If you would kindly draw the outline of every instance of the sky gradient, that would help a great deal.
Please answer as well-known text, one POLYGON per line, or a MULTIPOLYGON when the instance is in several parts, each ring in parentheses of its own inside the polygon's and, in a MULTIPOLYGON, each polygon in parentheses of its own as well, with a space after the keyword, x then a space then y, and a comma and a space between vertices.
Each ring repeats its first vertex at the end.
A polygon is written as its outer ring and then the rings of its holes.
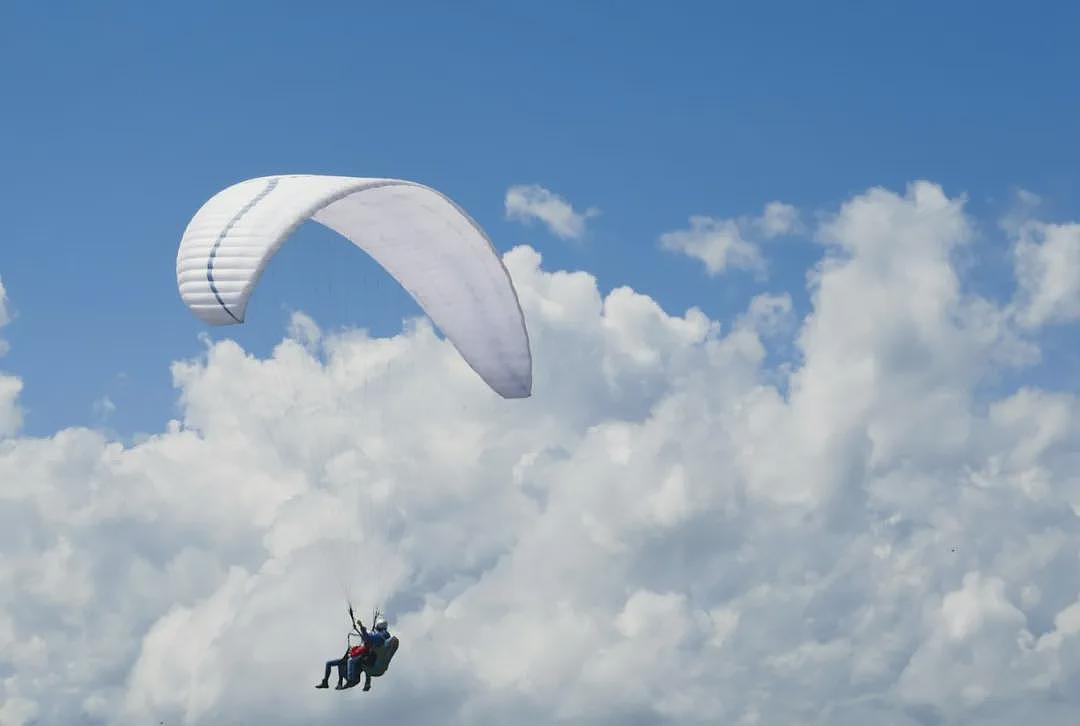
MULTIPOLYGON (((992 220, 1006 212, 1018 187, 1040 194, 1050 219, 1075 213, 1080 101, 1068 91, 1080 66, 1080 52, 1070 38, 1080 16, 1064 4, 928 3, 896 6, 837 3, 824 8, 796 4, 629 6, 615 13, 603 3, 477 4, 464 11, 437 3, 370 4, 320 3, 303 12, 286 2, 154 7, 134 3, 48 6, 17 1, 0 10, 0 79, 6 98, 0 147, 7 173, 2 192, 9 222, 0 263, 18 317, 6 334, 14 343, 8 367, 35 372, 24 393, 27 431, 42 434, 64 425, 93 423, 93 402, 106 395, 118 405, 110 423, 122 435, 154 430, 172 406, 167 363, 197 353, 199 327, 175 296, 171 258, 186 221, 215 190, 241 179, 272 173, 323 173, 415 179, 443 190, 480 220, 502 251, 520 242, 540 243, 550 266, 588 268, 606 289, 629 284, 675 312, 695 305, 724 321, 737 312, 746 296, 769 286, 800 290, 804 271, 818 253, 809 245, 789 245, 775 253, 768 283, 737 274, 716 281, 658 248, 656 240, 697 214, 725 218, 752 213, 777 198, 813 213, 872 185, 900 188, 913 179, 932 179, 990 221, 980 232, 991 253, 979 256, 985 283, 996 294, 1007 294, 1004 243, 992 220), (544 184, 583 208, 601 209, 580 244, 567 244, 504 219, 503 194, 513 184, 544 184), (77 375, 67 360, 78 350, 77 375)), ((330 325, 367 325, 385 334, 416 310, 407 297, 390 292, 362 257, 319 230, 305 229, 272 265, 246 330, 226 331, 264 354, 278 336, 290 309, 306 309, 330 325)))

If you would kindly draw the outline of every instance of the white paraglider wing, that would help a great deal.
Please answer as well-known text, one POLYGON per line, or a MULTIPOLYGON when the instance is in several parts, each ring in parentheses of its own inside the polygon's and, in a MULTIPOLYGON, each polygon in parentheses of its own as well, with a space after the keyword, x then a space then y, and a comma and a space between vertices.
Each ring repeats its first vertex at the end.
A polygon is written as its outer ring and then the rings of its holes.
POLYGON ((295 228, 310 218, 336 231, 368 253, 404 287, 485 382, 505 398, 528 397, 531 392, 531 354, 523 317, 510 276, 482 230, 457 206, 437 191, 416 183, 398 180, 301 175, 254 178, 229 187, 212 197, 193 217, 183 235, 177 257, 177 280, 182 299, 199 318, 212 325, 243 323, 248 300, 268 261, 295 228))

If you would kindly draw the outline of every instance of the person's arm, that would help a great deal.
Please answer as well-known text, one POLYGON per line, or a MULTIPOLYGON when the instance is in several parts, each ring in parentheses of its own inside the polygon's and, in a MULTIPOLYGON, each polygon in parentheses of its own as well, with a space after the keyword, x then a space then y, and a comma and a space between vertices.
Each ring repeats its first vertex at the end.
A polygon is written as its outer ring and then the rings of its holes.
POLYGON ((352 629, 350 634, 356 634, 362 636, 363 626, 359 619, 356 618, 351 604, 348 607, 348 612, 350 617, 350 621, 352 625, 352 629))

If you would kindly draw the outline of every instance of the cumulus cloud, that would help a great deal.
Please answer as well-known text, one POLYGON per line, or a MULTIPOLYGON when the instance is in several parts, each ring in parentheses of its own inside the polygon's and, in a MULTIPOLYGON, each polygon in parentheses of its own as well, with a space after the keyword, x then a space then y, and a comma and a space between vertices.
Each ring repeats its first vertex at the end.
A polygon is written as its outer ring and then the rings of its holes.
POLYGON ((552 234, 564 239, 580 239, 585 235, 587 219, 599 215, 599 210, 591 207, 583 212, 577 212, 567 200, 555 193, 539 185, 514 185, 507 190, 505 198, 505 210, 507 218, 527 222, 537 219, 544 224, 552 234))
POLYGON ((1030 330, 1048 325, 1070 323, 1080 319, 1080 223, 1051 224, 1038 219, 1036 214, 1042 202, 1040 196, 1020 188, 1015 194, 1011 207, 999 222, 999 226, 1014 240, 1012 248, 1014 269, 1018 285, 1011 309, 1017 323, 1030 330))
POLYGON ((730 268, 763 271, 765 264, 759 246, 760 241, 794 233, 802 229, 798 211, 795 207, 778 201, 767 203, 760 216, 722 219, 698 215, 690 217, 688 229, 665 232, 660 238, 661 248, 685 254, 704 263, 708 274, 714 276, 730 268))
POLYGON ((1036 327, 1051 323, 1066 323, 1080 319, 1080 224, 1047 224, 1032 220, 1020 226, 1017 242, 1014 247, 1014 259, 1019 286, 1017 309, 1019 319, 1025 326, 1036 327))
POLYGON ((1080 705, 1078 535, 1080 402, 1070 393, 1022 387, 986 404, 975 395, 981 378, 1032 362, 1037 352, 1011 327, 1009 311, 965 291, 949 254, 972 237, 964 205, 931 183, 917 183, 901 194, 878 188, 856 196, 828 217, 816 234, 826 253, 811 278, 811 313, 794 322, 786 294, 760 296, 728 330, 693 308, 679 316, 627 287, 602 295, 591 274, 544 270, 539 254, 523 246, 505 255, 532 333, 536 377, 533 399, 509 402, 492 395, 429 324, 416 320, 391 339, 325 331, 301 315, 269 357, 255 357, 230 341, 209 344, 203 356, 173 366, 183 416, 147 440, 128 447, 86 428, 0 441, 0 715, 14 723, 285 723, 333 721, 363 707, 369 719, 425 723, 890 723, 1065 723, 1080 705), (385 604, 403 644, 389 674, 368 694, 315 691, 323 661, 341 651, 343 593, 365 609, 385 604), (800 354, 784 387, 772 383, 767 344, 788 337, 800 354))

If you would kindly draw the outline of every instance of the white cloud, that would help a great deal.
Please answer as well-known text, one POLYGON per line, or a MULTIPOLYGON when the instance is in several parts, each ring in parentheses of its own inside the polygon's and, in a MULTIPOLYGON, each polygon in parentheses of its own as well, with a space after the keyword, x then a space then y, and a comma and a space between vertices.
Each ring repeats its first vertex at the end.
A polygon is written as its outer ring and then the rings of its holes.
POLYGON ((661 235, 660 242, 664 249, 683 253, 704 262, 708 274, 717 275, 729 268, 744 269, 762 269, 765 263, 757 246, 743 238, 739 225, 734 220, 719 220, 704 216, 691 216, 689 229, 667 232, 661 235))
POLYGON ((1033 652, 1034 638, 1026 629, 1026 615, 1008 599, 1005 580, 973 572, 964 575, 961 586, 945 595, 940 604, 931 607, 930 622, 922 642, 901 674, 898 689, 901 699, 914 705, 932 704, 952 721, 961 720, 991 699, 1020 700, 1043 689, 1032 688, 1045 664, 1033 652), (999 658, 1009 663, 1009 668, 1001 668, 999 658))
POLYGON ((774 337, 790 331, 794 323, 792 312, 792 301, 789 293, 781 294, 762 294, 754 297, 750 302, 747 312, 740 321, 760 333, 764 337, 774 337))
POLYGON ((733 219, 720 219, 699 215, 691 216, 689 229, 666 232, 660 236, 660 245, 664 249, 685 254, 704 263, 708 274, 714 276, 730 268, 763 271, 765 263, 758 245, 759 241, 794 233, 802 229, 796 207, 777 201, 767 203, 760 217, 744 217, 733 219))
POLYGON ((572 205, 562 197, 539 185, 516 185, 508 188, 505 199, 506 218, 526 222, 536 219, 540 221, 555 235, 564 239, 580 239, 585 235, 587 219, 599 215, 599 209, 590 208, 583 212, 575 211, 572 205))
POLYGON ((1080 319, 1080 224, 1058 225, 1029 221, 1020 227, 1018 239, 1014 248, 1014 257, 1019 286, 1017 305, 1019 321, 1026 326, 1036 327, 1051 323, 1065 323, 1080 319))
POLYGON ((94 415, 98 420, 102 421, 110 417, 116 410, 116 406, 109 396, 104 395, 94 401, 92 405, 92 410, 94 415))
POLYGON ((13 697, 0 704, 0 723, 12 726, 22 726, 34 723, 39 711, 35 703, 23 698, 13 697))
MULTIPOLYGON (((3 284, 2 278, 0 278, 0 329, 8 324, 11 319, 7 306, 8 303, 6 291, 3 284)), ((0 358, 9 351, 9 345, 4 339, 0 338, 0 358)))
POLYGON ((323 332, 301 315, 269 358, 256 358, 229 341, 209 345, 203 358, 174 365, 183 418, 132 447, 83 428, 0 441, 0 716, 49 723, 282 723, 334 721, 362 705, 368 718, 413 723, 924 723, 929 721, 1065 723, 1080 701, 1072 685, 1080 675, 1080 586, 1076 579, 1080 401, 1068 393, 1021 388, 984 407, 973 391, 988 374, 1030 361, 1035 352, 1012 331, 1006 311, 963 291, 949 254, 971 236, 963 203, 922 182, 899 194, 875 189, 851 199, 817 231, 827 254, 813 275, 811 310, 793 338, 802 355, 785 390, 771 384, 764 341, 789 331, 790 296, 756 298, 730 331, 693 309, 678 317, 627 287, 603 295, 587 272, 545 272, 535 251, 519 247, 506 255, 532 334, 536 376, 533 399, 507 403, 490 393, 446 343, 421 321, 391 339, 323 332), (369 694, 315 691, 323 662, 341 650, 343 589, 351 589, 362 609, 385 603, 403 644, 390 672, 369 694))
POLYGON ((22 421, 22 410, 18 403, 18 396, 23 386, 22 381, 17 377, 0 373, 0 439, 14 434, 20 429, 22 421))
POLYGON ((1010 206, 999 221, 999 227, 1012 236, 1018 236, 1024 225, 1033 219, 1035 213, 1042 203, 1040 196, 1028 190, 1017 188, 1014 193, 1010 206))
POLYGON ((777 201, 767 203, 761 216, 751 221, 763 237, 767 239, 794 233, 802 229, 797 208, 791 205, 777 201))
MULTIPOLYGON (((11 375, 7 375, 0 371, 0 438, 11 435, 17 432, 21 426, 22 420, 22 411, 17 402, 18 396, 22 389, 22 383, 20 379, 11 375)), ((6 291, 0 278, 0 328, 6 326, 11 320, 6 291)), ((0 358, 8 352, 9 344, 4 339, 0 338, 0 358)))

